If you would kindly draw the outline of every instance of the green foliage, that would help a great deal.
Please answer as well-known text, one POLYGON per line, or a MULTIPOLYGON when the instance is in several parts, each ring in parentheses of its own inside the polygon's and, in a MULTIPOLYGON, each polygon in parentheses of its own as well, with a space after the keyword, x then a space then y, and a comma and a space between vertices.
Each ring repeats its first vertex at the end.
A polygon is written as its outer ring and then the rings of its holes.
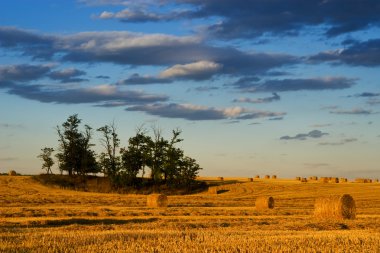
MULTIPOLYGON (((59 138, 59 144, 58 153, 56 154, 61 172, 67 172, 69 176, 78 175, 84 176, 90 173, 95 173, 102 172, 110 181, 113 187, 119 190, 149 186, 159 187, 164 186, 168 188, 182 188, 186 187, 189 189, 194 185, 196 176, 201 169, 195 159, 185 156, 184 151, 176 146, 176 145, 184 140, 180 138, 181 131, 177 129, 172 131, 172 137, 169 139, 164 139, 159 128, 152 128, 153 132, 152 136, 148 135, 146 131, 141 128, 137 129, 135 136, 129 138, 127 147, 120 148, 120 140, 116 132, 116 128, 114 124, 106 125, 96 130, 103 136, 100 140, 105 150, 98 155, 92 150, 93 144, 91 143, 92 135, 92 128, 85 124, 84 131, 80 131, 81 118, 80 120, 77 114, 68 117, 61 127, 56 128, 59 138), (145 177, 148 170, 150 178, 145 177)), ((45 163, 41 166, 49 173, 54 162, 51 155, 54 150, 51 148, 44 148, 39 156, 45 163)))
POLYGON ((46 147, 42 149, 41 150, 41 154, 37 156, 38 158, 42 159, 43 163, 42 165, 42 169, 45 169, 47 174, 52 174, 52 172, 51 168, 54 164, 54 162, 51 156, 55 149, 46 147))
POLYGON ((95 173, 99 172, 99 167, 96 160, 96 153, 90 148, 94 145, 90 143, 92 136, 92 129, 89 125, 85 125, 85 132, 79 132, 79 126, 81 121, 76 114, 69 117, 66 122, 62 123, 62 129, 57 125, 57 132, 59 136, 59 152, 56 156, 59 162, 59 167, 61 171, 67 171, 69 175, 77 174, 80 175, 85 175, 89 173, 95 173))
POLYGON ((99 163, 102 172, 113 181, 118 172, 120 168, 120 158, 117 154, 117 151, 120 146, 120 140, 118 137, 114 123, 110 125, 106 125, 96 130, 102 133, 103 137, 102 136, 101 142, 106 151, 101 153, 99 157, 99 163))

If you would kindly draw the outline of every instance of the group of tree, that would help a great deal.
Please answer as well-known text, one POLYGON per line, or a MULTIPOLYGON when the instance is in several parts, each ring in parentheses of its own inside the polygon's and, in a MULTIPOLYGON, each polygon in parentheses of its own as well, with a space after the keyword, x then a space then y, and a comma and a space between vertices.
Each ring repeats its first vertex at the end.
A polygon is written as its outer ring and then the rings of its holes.
MULTIPOLYGON (((133 187, 137 188, 146 185, 158 186, 163 185, 170 187, 189 187, 193 184, 198 173, 201 169, 196 160, 185 155, 183 150, 175 145, 184 140, 180 138, 181 131, 176 129, 172 131, 172 135, 170 139, 165 139, 162 135, 161 130, 156 127, 152 129, 152 135, 149 135, 148 131, 142 127, 136 130, 136 134, 129 138, 127 147, 121 147, 120 141, 114 124, 106 125, 97 129, 102 136, 100 141, 105 150, 98 155, 93 149, 94 145, 92 142, 94 131, 90 126, 85 125, 84 130, 80 130, 81 119, 76 114, 69 117, 61 126, 57 126, 56 129, 58 136, 58 148, 55 156, 58 162, 58 167, 61 172, 66 173, 70 176, 85 176, 91 174, 103 173, 109 179, 111 184, 114 188, 133 187)), ((42 169, 46 169, 47 175, 52 173, 51 167, 55 164, 52 155, 55 150, 52 148, 44 147, 39 157, 43 160, 42 169)))

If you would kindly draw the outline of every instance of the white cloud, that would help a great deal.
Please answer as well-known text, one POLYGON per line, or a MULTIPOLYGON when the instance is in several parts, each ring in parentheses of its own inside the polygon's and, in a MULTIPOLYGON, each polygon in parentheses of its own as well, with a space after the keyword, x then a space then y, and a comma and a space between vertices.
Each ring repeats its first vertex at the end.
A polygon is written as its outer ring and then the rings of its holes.
POLYGON ((222 65, 211 61, 200 61, 196 62, 187 64, 178 64, 171 67, 161 72, 159 76, 163 78, 182 78, 193 77, 193 79, 199 79, 208 78, 219 71, 222 67, 222 65))

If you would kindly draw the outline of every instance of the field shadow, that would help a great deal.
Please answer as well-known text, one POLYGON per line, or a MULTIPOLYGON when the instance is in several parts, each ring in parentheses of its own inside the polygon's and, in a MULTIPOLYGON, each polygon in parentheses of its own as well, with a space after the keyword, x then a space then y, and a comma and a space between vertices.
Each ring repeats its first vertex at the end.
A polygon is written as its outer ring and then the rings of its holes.
POLYGON ((218 189, 217 194, 222 194, 228 192, 229 192, 229 190, 222 189, 220 190, 219 191, 218 189))
POLYGON ((32 221, 28 223, 27 227, 33 226, 34 227, 56 227, 74 225, 90 225, 88 226, 97 225, 113 225, 134 224, 140 224, 154 222, 160 219, 157 218, 139 219, 138 218, 134 219, 122 220, 124 219, 98 219, 76 218, 71 218, 73 219, 52 220, 32 221))

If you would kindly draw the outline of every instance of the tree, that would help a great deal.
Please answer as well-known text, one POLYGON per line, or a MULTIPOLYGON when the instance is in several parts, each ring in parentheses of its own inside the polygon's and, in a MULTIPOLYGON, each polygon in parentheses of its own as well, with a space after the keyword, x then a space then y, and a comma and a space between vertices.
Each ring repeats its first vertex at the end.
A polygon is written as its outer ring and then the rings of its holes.
POLYGON ((149 157, 147 161, 148 168, 149 166, 151 170, 151 178, 154 184, 160 184, 163 179, 164 166, 165 162, 165 150, 168 144, 168 141, 163 138, 162 135, 162 130, 157 127, 153 127, 153 134, 154 136, 148 144, 149 152, 149 157))
POLYGON ((58 126, 56 127, 59 138, 59 153, 55 156, 58 158, 60 170, 67 171, 69 175, 77 174, 84 175, 88 173, 95 173, 99 172, 99 167, 96 161, 96 153, 90 148, 95 145, 90 143, 92 136, 92 129, 89 125, 85 125, 85 132, 79 132, 79 126, 81 122, 81 119, 79 119, 77 114, 68 117, 67 121, 62 124, 62 129, 58 126))
POLYGON ((199 171, 202 169, 197 163, 195 159, 185 156, 181 158, 180 163, 179 172, 177 175, 177 182, 179 185, 186 186, 191 186, 191 185, 195 180, 198 175, 199 171))
POLYGON ((120 164, 120 157, 116 153, 120 145, 120 140, 116 132, 116 128, 114 123, 104 126, 96 130, 103 134, 103 139, 102 137, 101 142, 106 151, 100 154, 100 165, 104 174, 114 179, 119 170, 120 164))
POLYGON ((37 157, 43 160, 42 169, 46 169, 46 173, 48 174, 52 174, 52 172, 51 168, 54 164, 54 162, 51 156, 55 149, 46 147, 40 150, 43 151, 37 157))
POLYGON ((138 128, 134 137, 129 138, 128 147, 121 149, 122 173, 125 181, 130 184, 134 185, 138 184, 137 179, 137 175, 141 172, 142 177, 144 177, 145 171, 145 167, 149 162, 150 153, 150 149, 152 141, 151 137, 147 136, 145 132, 142 128, 138 128))
POLYGON ((180 142, 184 140, 179 138, 180 133, 182 132, 178 129, 172 131, 173 135, 171 139, 167 144, 165 148, 165 155, 163 171, 164 177, 164 181, 168 184, 175 184, 176 177, 179 172, 180 163, 181 159, 184 155, 184 152, 180 149, 175 147, 175 144, 180 142))

